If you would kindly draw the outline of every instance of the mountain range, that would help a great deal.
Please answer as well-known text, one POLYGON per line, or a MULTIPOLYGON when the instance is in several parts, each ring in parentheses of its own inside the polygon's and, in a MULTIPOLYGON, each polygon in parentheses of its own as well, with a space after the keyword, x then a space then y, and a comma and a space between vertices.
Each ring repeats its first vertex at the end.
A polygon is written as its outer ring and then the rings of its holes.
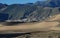
POLYGON ((50 0, 46 1, 38 1, 34 3, 30 3, 22 4, 13 4, 9 5, 0 3, 0 21, 3 20, 1 21, 9 20, 13 20, 11 21, 16 20, 21 20, 25 22, 26 21, 30 22, 31 21, 42 21, 47 19, 50 18, 55 15, 60 14, 60 0, 50 0))

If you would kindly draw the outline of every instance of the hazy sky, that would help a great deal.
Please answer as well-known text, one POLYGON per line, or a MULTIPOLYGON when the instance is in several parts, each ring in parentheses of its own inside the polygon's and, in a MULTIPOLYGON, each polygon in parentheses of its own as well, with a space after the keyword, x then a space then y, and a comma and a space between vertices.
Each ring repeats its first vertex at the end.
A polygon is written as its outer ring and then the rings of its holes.
POLYGON ((25 3, 30 3, 28 2, 32 3, 38 1, 46 1, 44 0, 0 0, 0 3, 7 4, 12 4, 16 3, 14 4, 19 3, 17 4, 22 3, 22 4, 25 3))

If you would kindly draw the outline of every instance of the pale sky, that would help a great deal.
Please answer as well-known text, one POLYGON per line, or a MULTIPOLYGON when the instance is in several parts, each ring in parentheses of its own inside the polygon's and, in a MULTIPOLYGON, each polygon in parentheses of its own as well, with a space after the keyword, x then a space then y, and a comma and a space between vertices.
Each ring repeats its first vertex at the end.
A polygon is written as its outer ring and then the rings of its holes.
POLYGON ((21 4, 28 3, 33 3, 37 1, 47 1, 45 0, 0 0, 0 3, 7 4, 18 4, 23 3, 21 4))

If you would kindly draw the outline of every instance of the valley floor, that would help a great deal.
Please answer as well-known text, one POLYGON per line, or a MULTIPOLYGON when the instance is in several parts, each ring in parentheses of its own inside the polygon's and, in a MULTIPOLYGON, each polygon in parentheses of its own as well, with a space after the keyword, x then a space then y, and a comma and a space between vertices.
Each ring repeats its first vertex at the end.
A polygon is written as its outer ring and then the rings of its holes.
POLYGON ((49 38, 52 37, 52 38, 58 38, 60 34, 60 28, 57 27, 55 27, 58 26, 60 23, 55 21, 55 22, 46 22, 45 20, 44 22, 38 22, 38 23, 22 23, 22 24, 15 24, 15 25, 6 25, 6 23, 4 23, 2 24, 2 23, 0 24, 0 36, 1 38, 49 38), (13 34, 14 36, 12 36, 13 34), (15 36, 15 35, 17 35, 15 36), (1 36, 2 36, 2 37, 1 36), (4 36, 4 37, 3 37, 4 36))

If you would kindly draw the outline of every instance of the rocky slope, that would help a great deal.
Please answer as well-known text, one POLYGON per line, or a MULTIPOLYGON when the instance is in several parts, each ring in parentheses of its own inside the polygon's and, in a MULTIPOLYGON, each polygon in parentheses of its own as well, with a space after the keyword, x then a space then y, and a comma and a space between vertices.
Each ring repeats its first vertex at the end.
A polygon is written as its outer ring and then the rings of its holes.
MULTIPOLYGON (((30 21, 42 21, 47 19, 57 14, 60 14, 60 6, 59 5, 60 4, 60 1, 59 0, 56 0, 54 1, 54 0, 43 1, 42 3, 41 1, 37 1, 36 3, 27 3, 27 4, 12 4, 12 5, 6 5, 6 8, 5 5, 3 5, 4 6, 4 8, 0 9, 0 13, 3 13, 3 14, 8 14, 7 20, 22 20, 26 22, 27 21, 27 22, 30 22, 30 21)), ((3 15, 2 16, 3 17, 3 15)), ((0 5, 1 6, 1 5, 0 5)), ((1 8, 1 7, 0 8, 1 8)), ((6 16, 6 15, 5 16, 6 16)))

